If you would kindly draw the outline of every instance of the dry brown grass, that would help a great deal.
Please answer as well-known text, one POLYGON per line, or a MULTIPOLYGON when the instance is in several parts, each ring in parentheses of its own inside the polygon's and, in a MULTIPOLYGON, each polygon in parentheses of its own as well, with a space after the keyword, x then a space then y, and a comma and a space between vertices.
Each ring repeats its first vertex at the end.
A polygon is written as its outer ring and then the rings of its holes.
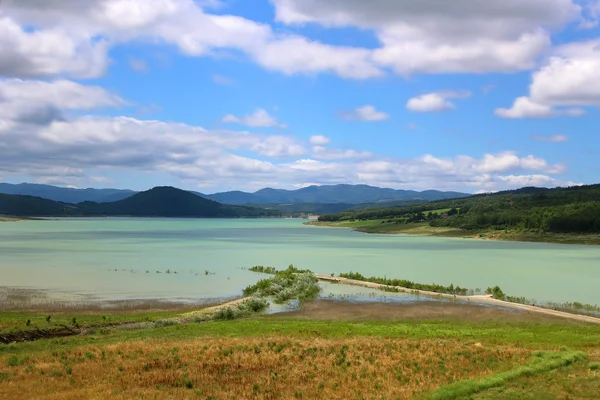
POLYGON ((290 339, 281 336, 266 338, 204 338, 173 341, 160 339, 81 347, 47 353, 34 353, 29 356, 0 356, 0 399, 127 399, 131 398, 158 399, 186 398, 219 399, 291 399, 295 398, 312 399, 320 398, 333 399, 387 398, 410 399, 422 392, 465 378, 477 378, 527 362, 531 353, 526 349, 498 346, 491 348, 458 340, 357 338, 353 339, 290 339))

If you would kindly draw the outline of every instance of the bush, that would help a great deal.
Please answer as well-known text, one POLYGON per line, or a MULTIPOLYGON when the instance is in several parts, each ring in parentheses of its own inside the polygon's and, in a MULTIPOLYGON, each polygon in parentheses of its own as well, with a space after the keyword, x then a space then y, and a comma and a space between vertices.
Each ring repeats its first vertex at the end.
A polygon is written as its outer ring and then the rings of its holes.
POLYGON ((302 300, 307 300, 316 298, 320 292, 320 287, 318 284, 318 280, 314 274, 307 270, 300 270, 291 265, 286 270, 278 271, 272 278, 259 280, 255 285, 251 285, 244 289, 244 295, 255 295, 261 297, 274 297, 276 303, 280 304, 294 298, 302 300))

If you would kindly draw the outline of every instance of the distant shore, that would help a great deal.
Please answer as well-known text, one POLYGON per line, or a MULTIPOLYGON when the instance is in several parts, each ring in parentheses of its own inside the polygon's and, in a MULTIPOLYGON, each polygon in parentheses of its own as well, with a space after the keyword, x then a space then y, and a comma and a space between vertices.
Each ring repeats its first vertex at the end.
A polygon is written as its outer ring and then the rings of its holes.
POLYGON ((329 222, 313 221, 305 222, 304 225, 319 227, 349 228, 361 233, 384 234, 391 234, 456 238, 508 241, 525 242, 533 242, 563 244, 596 245, 600 245, 600 234, 570 234, 527 232, 509 231, 505 230, 483 231, 470 231, 445 227, 432 227, 427 223, 417 223, 403 224, 389 223, 385 220, 368 220, 366 221, 349 221, 329 222))
POLYGON ((22 220, 21 218, 0 215, 0 222, 16 222, 22 220))

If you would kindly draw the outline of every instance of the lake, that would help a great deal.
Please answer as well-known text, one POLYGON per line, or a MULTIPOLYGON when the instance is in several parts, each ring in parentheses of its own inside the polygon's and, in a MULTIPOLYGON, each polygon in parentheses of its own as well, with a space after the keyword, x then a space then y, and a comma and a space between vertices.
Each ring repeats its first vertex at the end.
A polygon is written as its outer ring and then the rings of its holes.
MULTIPOLYGON (((257 281, 261 276, 244 269, 256 265, 269 265, 281 269, 290 264, 324 274, 355 271, 370 276, 383 276, 401 278, 423 283, 453 284, 473 289, 499 285, 506 294, 556 302, 575 301, 600 305, 600 247, 588 246, 473 240, 465 239, 362 234, 348 229, 304 226, 298 219, 150 219, 104 218, 9 222, 0 223, 0 286, 39 289, 79 294, 99 299, 171 299, 184 300, 236 296, 241 294, 243 288, 257 281)), ((364 296, 366 289, 326 285, 327 292, 350 294, 359 290, 364 296)))

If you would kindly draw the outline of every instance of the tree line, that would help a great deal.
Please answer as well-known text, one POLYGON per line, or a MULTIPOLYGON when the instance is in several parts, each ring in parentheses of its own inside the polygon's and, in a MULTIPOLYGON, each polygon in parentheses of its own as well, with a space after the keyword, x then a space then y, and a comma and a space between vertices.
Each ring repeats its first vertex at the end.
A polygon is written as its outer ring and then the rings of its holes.
POLYGON ((351 211, 321 216, 318 220, 327 222, 378 219, 398 223, 428 222, 431 226, 442 227, 450 227, 467 230, 492 229, 500 230, 508 228, 529 231, 565 233, 600 233, 600 184, 574 187, 549 189, 537 188, 527 188, 490 194, 477 195, 461 199, 432 202, 408 206, 351 211), (449 210, 442 213, 432 211, 441 209, 449 210))

